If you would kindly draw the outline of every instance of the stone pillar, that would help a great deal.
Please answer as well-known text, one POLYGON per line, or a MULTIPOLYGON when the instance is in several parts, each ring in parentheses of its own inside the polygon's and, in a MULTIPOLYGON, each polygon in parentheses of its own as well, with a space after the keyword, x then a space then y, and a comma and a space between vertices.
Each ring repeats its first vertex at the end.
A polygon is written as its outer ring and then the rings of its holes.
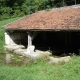
POLYGON ((32 44, 32 37, 30 32, 28 32, 28 46, 31 46, 32 44))
POLYGON ((10 45, 11 43, 10 37, 8 32, 5 32, 5 43, 6 45, 10 45))
POLYGON ((30 33, 32 32, 28 32, 28 43, 27 52, 29 53, 33 53, 35 48, 34 44, 33 46, 32 44, 33 34, 30 33))

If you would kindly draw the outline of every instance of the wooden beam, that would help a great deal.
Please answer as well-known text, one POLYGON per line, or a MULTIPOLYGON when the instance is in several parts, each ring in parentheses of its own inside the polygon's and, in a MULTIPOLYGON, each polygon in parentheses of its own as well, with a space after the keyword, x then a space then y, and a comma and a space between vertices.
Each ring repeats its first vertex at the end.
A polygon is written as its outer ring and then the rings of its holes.
POLYGON ((32 44, 32 40, 37 36, 38 32, 27 32, 28 34, 28 46, 31 46, 32 44))
POLYGON ((37 36, 38 32, 34 32, 32 36, 32 40, 37 36))

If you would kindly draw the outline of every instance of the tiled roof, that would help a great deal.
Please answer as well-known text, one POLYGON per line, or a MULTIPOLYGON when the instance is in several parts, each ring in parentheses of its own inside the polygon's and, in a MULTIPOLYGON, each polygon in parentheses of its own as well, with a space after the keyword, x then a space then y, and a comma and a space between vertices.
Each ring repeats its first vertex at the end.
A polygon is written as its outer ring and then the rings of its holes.
POLYGON ((60 30, 58 29, 63 30, 72 30, 77 29, 75 30, 80 30, 80 6, 76 7, 69 7, 63 8, 53 9, 49 11, 40 11, 36 13, 30 14, 32 15, 27 16, 22 19, 16 21, 12 23, 5 26, 4 28, 7 29, 15 29, 16 31, 16 29, 31 30, 60 30))

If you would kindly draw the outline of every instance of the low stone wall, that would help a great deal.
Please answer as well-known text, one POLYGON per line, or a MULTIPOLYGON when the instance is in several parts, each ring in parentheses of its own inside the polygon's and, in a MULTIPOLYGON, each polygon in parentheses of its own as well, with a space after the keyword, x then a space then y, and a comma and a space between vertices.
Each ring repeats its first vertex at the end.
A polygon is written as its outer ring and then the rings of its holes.
POLYGON ((19 54, 26 57, 30 58, 34 60, 39 59, 47 60, 50 64, 57 63, 64 63, 68 62, 71 58, 70 56, 61 57, 57 58, 53 57, 51 52, 47 51, 45 51, 35 50, 35 53, 34 50, 34 46, 31 46, 26 49, 25 48, 24 46, 20 45, 6 45, 8 46, 4 46, 5 50, 7 50, 17 54, 19 54), (31 50, 31 51, 30 52, 30 50, 31 50))
POLYGON ((24 46, 20 45, 6 45, 8 46, 4 46, 5 50, 11 51, 11 52, 25 56, 30 56, 32 58, 39 58, 43 56, 47 56, 45 55, 49 56, 52 55, 50 52, 46 51, 42 51, 36 50, 34 53, 34 46, 29 46, 26 50, 24 46))
POLYGON ((52 63, 50 64, 55 63, 64 63, 68 62, 71 58, 70 56, 67 56, 58 58, 50 57, 49 58, 49 63, 52 63))

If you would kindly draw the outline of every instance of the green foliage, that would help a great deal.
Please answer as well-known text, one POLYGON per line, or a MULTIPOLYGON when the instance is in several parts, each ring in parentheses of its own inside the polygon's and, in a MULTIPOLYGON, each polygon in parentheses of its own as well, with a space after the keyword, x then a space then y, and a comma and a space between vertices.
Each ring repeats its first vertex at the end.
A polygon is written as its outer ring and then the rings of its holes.
POLYGON ((0 50, 3 50, 4 40, 4 30, 0 29, 0 50))
POLYGON ((23 3, 21 7, 21 11, 25 14, 29 13, 28 12, 27 7, 25 3, 23 3))
POLYGON ((35 12, 41 10, 46 9, 48 4, 48 0, 34 0, 33 3, 34 7, 33 5, 35 12))
POLYGON ((0 17, 1 15, 0 20, 2 20, 7 19, 13 17, 22 16, 30 14, 36 12, 40 10, 49 10, 50 8, 59 7, 70 5, 74 5, 76 2, 76 4, 80 4, 80 1, 78 0, 0 0, 0 17))

